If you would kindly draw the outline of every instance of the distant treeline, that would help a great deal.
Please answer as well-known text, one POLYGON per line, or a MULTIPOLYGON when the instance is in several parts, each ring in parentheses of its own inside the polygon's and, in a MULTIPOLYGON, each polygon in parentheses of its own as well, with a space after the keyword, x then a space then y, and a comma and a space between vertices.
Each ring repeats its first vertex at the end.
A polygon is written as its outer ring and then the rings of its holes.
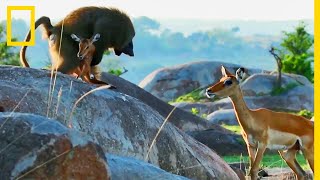
POLYGON ((213 29, 209 31, 203 31, 195 32, 187 36, 186 36, 181 32, 174 32, 168 29, 163 29, 158 22, 147 17, 140 17, 133 20, 136 31, 136 36, 134 40, 136 54, 140 57, 169 56, 176 56, 194 58, 217 59, 245 58, 253 58, 259 56, 265 56, 269 54, 267 50, 271 44, 276 45, 280 42, 281 38, 279 37, 263 35, 255 35, 244 37, 239 35, 240 28, 236 26, 230 29, 213 29))

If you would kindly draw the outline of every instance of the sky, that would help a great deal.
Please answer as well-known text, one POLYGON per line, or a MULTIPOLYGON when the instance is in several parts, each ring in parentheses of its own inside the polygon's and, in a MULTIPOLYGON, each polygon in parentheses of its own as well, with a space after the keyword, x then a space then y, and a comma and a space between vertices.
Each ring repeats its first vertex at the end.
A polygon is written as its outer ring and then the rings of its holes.
MULTIPOLYGON (((1 0, 0 5, 0 20, 6 19, 6 6, 35 6, 36 10, 36 18, 38 18, 45 15, 51 18, 60 20, 71 11, 80 7, 93 5, 96 6, 109 6, 116 7, 126 12, 129 16, 133 17, 146 16, 157 19, 177 19, 181 18, 186 19, 205 19, 228 20, 255 20, 259 21, 268 20, 276 20, 274 21, 288 20, 314 19, 314 0, 197 0, 195 1, 185 0, 119 0, 46 0, 1 0)), ((24 13, 14 12, 13 16, 16 18, 21 18, 25 20, 29 20, 28 14, 24 13)))

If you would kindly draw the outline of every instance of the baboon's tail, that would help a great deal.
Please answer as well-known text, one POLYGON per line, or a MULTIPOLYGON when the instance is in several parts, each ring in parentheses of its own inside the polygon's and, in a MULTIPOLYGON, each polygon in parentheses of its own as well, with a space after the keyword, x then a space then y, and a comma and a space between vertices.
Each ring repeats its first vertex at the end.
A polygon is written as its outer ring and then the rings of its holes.
MULTIPOLYGON (((35 22, 35 29, 42 24, 44 25, 45 31, 47 31, 48 34, 50 34, 50 32, 53 26, 52 25, 49 17, 44 16, 40 18, 35 22)), ((22 46, 20 52, 20 62, 23 67, 30 67, 25 56, 26 52, 27 46, 22 46)), ((30 41, 31 35, 31 30, 29 30, 29 31, 25 38, 24 42, 30 41)))

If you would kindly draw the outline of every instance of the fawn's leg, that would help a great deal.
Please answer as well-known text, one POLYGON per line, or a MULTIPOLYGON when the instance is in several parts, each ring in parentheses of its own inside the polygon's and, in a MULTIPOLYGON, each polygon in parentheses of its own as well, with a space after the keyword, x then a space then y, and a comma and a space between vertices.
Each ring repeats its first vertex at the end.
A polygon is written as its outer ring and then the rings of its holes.
MULTIPOLYGON (((90 76, 91 68, 90 64, 86 64, 85 69, 84 76, 84 80, 89 83, 94 84, 96 84, 100 86, 107 85, 109 85, 108 83, 104 82, 99 80, 94 77, 91 80, 90 76)), ((111 85, 110 85, 110 89, 115 89, 115 87, 111 85)))

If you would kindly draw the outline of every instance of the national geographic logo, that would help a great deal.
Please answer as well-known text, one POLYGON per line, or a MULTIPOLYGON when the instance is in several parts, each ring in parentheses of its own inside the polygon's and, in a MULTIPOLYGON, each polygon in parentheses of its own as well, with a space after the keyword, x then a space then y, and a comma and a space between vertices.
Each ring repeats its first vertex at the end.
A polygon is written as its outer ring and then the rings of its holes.
POLYGON ((35 42, 35 7, 33 6, 7 6, 7 46, 34 46, 35 42), (12 26, 11 22, 12 18, 12 11, 30 11, 30 25, 31 37, 29 41, 15 42, 12 41, 12 26))

